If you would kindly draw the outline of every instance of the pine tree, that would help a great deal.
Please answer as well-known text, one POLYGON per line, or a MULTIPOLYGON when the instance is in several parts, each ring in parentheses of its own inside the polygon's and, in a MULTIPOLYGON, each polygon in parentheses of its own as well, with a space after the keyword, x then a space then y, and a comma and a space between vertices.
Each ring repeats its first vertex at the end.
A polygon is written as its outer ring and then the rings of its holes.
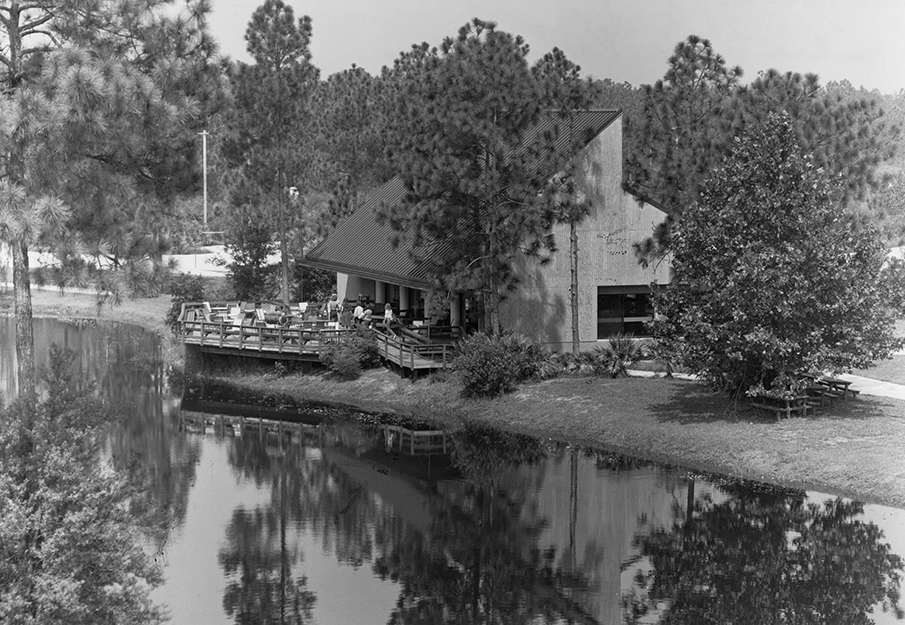
POLYGON ((770 114, 787 113, 792 124, 792 130, 800 145, 830 175, 842 179, 845 202, 865 197, 878 183, 877 171, 881 163, 895 154, 899 132, 895 124, 887 124, 875 96, 849 98, 822 88, 816 75, 770 70, 761 73, 749 86, 739 86, 740 68, 727 69, 724 58, 714 52, 708 40, 692 36, 677 46, 664 79, 651 86, 644 86, 644 107, 638 123, 632 123, 633 147, 626 156, 625 183, 627 189, 663 208, 669 216, 652 238, 636 247, 643 263, 662 254, 670 247, 670 231, 673 220, 698 198, 700 186, 707 175, 720 165, 732 147, 732 139, 750 126, 763 124, 770 114))
POLYGON ((522 38, 496 29, 496 24, 477 19, 461 28, 456 38, 446 38, 439 50, 422 43, 400 57, 384 78, 394 82, 395 98, 390 141, 393 161, 410 191, 402 205, 382 207, 381 217, 400 233, 407 232, 413 253, 420 262, 432 262, 428 272, 434 277, 437 290, 476 292, 483 302, 483 328, 492 333, 500 331, 499 303, 516 284, 513 261, 519 254, 544 260, 554 248, 550 228, 554 219, 554 206, 545 192, 555 155, 542 149, 546 136, 529 142, 528 133, 535 126, 543 110, 543 91, 532 75, 526 59, 528 48, 522 38), (438 253, 438 242, 442 241, 447 254, 438 253))
MULTIPOLYGON (((534 77, 544 91, 544 105, 561 120, 560 132, 568 134, 570 145, 569 152, 577 155, 586 139, 576 126, 576 115, 594 105, 601 97, 599 84, 581 78, 581 68, 570 61, 560 49, 554 48, 551 52, 542 57, 532 69, 534 77)), ((576 155, 568 161, 561 174, 553 177, 549 191, 555 192, 557 220, 569 224, 570 298, 572 353, 577 357, 580 351, 579 312, 578 224, 588 215, 590 208, 588 194, 583 192, 576 171, 576 155)))
POLYGON ((625 185, 628 190, 662 208, 668 215, 667 221, 658 227, 654 237, 640 245, 639 252, 644 260, 659 255, 669 246, 669 230, 671 219, 696 199, 703 176, 722 161, 727 138, 722 123, 725 107, 742 74, 741 67, 728 68, 723 57, 715 52, 709 40, 692 35, 678 44, 668 62, 669 67, 663 79, 652 85, 643 85, 643 110, 630 126, 637 141, 633 150, 625 155, 625 185))
POLYGON ((266 191, 273 203, 280 246, 282 273, 282 298, 288 305, 289 291, 289 241, 290 219, 288 212, 289 188, 295 186, 302 198, 310 191, 316 169, 312 152, 313 126, 310 114, 310 106, 320 73, 311 62, 310 43, 312 32, 311 18, 305 15, 296 21, 292 7, 281 0, 266 0, 253 14, 246 31, 247 50, 255 61, 252 65, 238 63, 232 78, 235 100, 235 112, 229 123, 230 131, 225 150, 233 168, 242 168, 244 175, 266 191))
POLYGON ((384 155, 385 128, 387 124, 385 98, 388 83, 370 76, 364 69, 354 66, 349 69, 334 74, 319 85, 313 106, 317 129, 317 146, 322 158, 322 177, 331 195, 326 211, 320 216, 317 233, 324 235, 330 231, 346 216, 356 209, 361 198, 366 192, 391 178, 389 164, 384 155))
POLYGON ((4 126, 0 130, 2 195, 0 199, 0 232, 12 249, 15 290, 19 389, 24 395, 34 393, 34 362, 28 250, 65 222, 70 229, 69 242, 82 237, 118 257, 128 256, 127 246, 136 240, 131 224, 136 206, 156 209, 162 205, 150 198, 166 199, 191 179, 181 172, 193 172, 186 164, 193 155, 193 125, 217 97, 217 69, 210 62, 216 48, 204 30, 208 4, 202 0, 191 0, 185 13, 167 18, 160 11, 166 0, 141 1, 83 0, 26 3, 10 0, 0 6, 0 36, 5 40, 6 54, 0 56, 4 126), (116 240, 107 245, 101 240, 114 224, 120 227, 116 240))

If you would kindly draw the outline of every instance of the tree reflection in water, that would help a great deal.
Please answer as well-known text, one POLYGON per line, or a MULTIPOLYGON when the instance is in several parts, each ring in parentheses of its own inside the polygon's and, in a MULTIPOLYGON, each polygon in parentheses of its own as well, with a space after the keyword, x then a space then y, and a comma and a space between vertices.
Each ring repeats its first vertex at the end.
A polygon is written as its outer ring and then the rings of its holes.
POLYGON ((555 550, 538 550, 536 541, 546 521, 530 510, 532 484, 508 483, 504 490, 494 478, 500 471, 544 458, 545 450, 533 439, 469 427, 456 442, 456 465, 470 480, 443 483, 444 487, 376 466, 386 445, 380 428, 335 423, 306 434, 304 444, 280 444, 280 438, 249 434, 234 441, 229 463, 245 478, 271 487, 270 502, 253 510, 236 510, 230 523, 219 561, 229 580, 223 605, 236 622, 302 622, 310 618, 315 597, 305 586, 298 533, 306 529, 321 537, 325 551, 333 552, 338 560, 356 567, 371 561, 374 574, 402 585, 391 623, 551 623, 564 618, 581 623, 595 622, 572 596, 588 587, 582 575, 554 568, 555 550), (409 500, 396 505, 388 489, 394 487, 409 500), (419 510, 426 510, 426 523, 419 522, 419 510), (408 503, 414 504, 408 513, 399 509, 408 503))
POLYGON ((131 501, 133 515, 152 539, 159 556, 165 554, 170 534, 184 523, 191 488, 194 483, 200 454, 200 442, 183 435, 177 428, 177 406, 167 399, 166 382, 160 343, 157 336, 134 327, 116 324, 107 324, 97 328, 83 328, 79 335, 81 375, 90 375, 97 379, 105 397, 124 418, 108 434, 107 449, 115 466, 125 472, 133 489, 131 501))
MULTIPOLYGON (((453 462, 459 479, 436 480, 436 473, 426 479, 413 458, 389 453, 380 426, 333 422, 305 430, 301 442, 251 432, 233 441, 229 460, 236 473, 271 491, 268 501, 257 508, 237 510, 230 521, 219 560, 228 580, 223 604, 236 623, 299 623, 313 620, 316 598, 306 583, 302 537, 305 532, 320 539, 322 550, 348 566, 371 566, 374 574, 401 586, 389 623, 596 623, 610 599, 600 598, 602 578, 619 580, 620 573, 603 575, 604 552, 616 547, 594 536, 622 540, 618 523, 575 538, 574 526, 581 495, 575 487, 578 463, 593 462, 600 473, 634 473, 638 467, 611 454, 591 453, 492 430, 468 427, 454 440, 453 462), (545 472, 564 460, 571 471, 566 540, 551 544, 542 536, 551 523, 538 499, 540 491, 560 482, 545 479, 545 472)), ((902 560, 888 549, 877 526, 860 520, 862 505, 837 499, 821 505, 808 504, 802 492, 731 482, 697 488, 673 475, 662 488, 675 494, 672 526, 639 531, 622 571, 636 571, 632 590, 626 593, 622 613, 626 623, 868 623, 869 610, 880 602, 897 611, 902 560)))
POLYGON ((871 624, 870 613, 877 604, 903 618, 898 602, 903 562, 883 540, 883 533, 876 525, 858 520, 863 511, 862 504, 837 499, 818 504, 806 503, 803 492, 736 482, 720 488, 729 498, 719 503, 710 498, 698 499, 690 516, 678 509, 673 526, 635 537, 642 555, 648 559, 650 568, 635 575, 635 586, 624 602, 624 618, 627 623, 649 622, 654 612, 660 612, 659 624, 783 623, 836 623, 848 625, 871 624))
POLYGON ((291 444, 283 439, 251 435, 236 440, 230 451, 229 461, 236 471, 259 486, 270 485, 271 497, 269 502, 252 510, 237 507, 226 529, 226 543, 219 552, 218 560, 228 580, 222 604, 226 613, 241 625, 280 623, 296 625, 310 621, 316 596, 307 589, 307 577, 297 572, 303 556, 298 545, 293 520, 298 518, 298 504, 302 499, 299 479, 304 446, 291 444))
POLYGON ((507 482, 505 489, 497 480, 503 471, 544 460, 547 450, 536 439, 468 425, 456 439, 453 455, 456 464, 469 481, 459 489, 440 494, 431 500, 433 520, 428 537, 420 541, 396 541, 390 555, 375 561, 375 572, 401 583, 403 588, 389 623, 403 624, 436 623, 550 623, 562 621, 577 623, 595 622, 575 598, 588 587, 587 579, 579 573, 554 567, 555 549, 540 550, 536 545, 547 520, 537 515, 532 501, 533 485, 507 482))

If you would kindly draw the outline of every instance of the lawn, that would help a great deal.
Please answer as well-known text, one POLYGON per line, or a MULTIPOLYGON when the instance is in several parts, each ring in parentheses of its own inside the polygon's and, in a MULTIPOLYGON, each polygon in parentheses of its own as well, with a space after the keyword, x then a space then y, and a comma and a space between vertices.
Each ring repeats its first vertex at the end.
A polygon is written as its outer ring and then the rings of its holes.
POLYGON ((905 384, 905 355, 895 355, 892 359, 888 360, 878 361, 871 369, 853 371, 854 374, 877 380, 900 384, 905 384))
POLYGON ((814 416, 777 421, 756 415, 746 403, 734 403, 722 394, 713 393, 696 382, 658 378, 563 378, 524 385, 510 395, 490 400, 462 399, 454 379, 407 381, 384 369, 368 371, 358 380, 343 383, 325 372, 279 377, 264 370, 219 374, 219 380, 249 389, 284 393, 299 399, 339 403, 361 410, 422 417, 454 430, 468 419, 527 434, 616 451, 700 471, 714 472, 852 496, 859 499, 905 507, 905 472, 901 471, 905 450, 905 401, 864 396, 855 401, 841 402, 814 416))

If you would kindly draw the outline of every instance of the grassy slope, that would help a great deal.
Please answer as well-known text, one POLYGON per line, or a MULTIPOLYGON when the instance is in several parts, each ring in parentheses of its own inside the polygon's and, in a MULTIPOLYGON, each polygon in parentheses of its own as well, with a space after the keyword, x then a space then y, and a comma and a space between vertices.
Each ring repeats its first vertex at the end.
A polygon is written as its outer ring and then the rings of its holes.
POLYGON ((279 378, 265 373, 247 373, 232 377, 232 381, 256 390, 264 388, 318 401, 339 401, 357 408, 426 417, 454 427, 467 418, 529 434, 602 447, 702 471, 711 471, 848 495, 861 499, 905 507, 905 401, 863 396, 858 400, 839 404, 819 415, 776 422, 756 415, 747 405, 737 405, 693 382, 655 378, 629 378, 621 379, 567 378, 526 385, 513 394, 496 400, 466 400, 459 397, 455 383, 410 382, 381 369, 369 372, 354 382, 338 382, 326 373, 279 378))
MULTIPOLYGON (((613 380, 584 378, 561 379, 527 385, 500 400, 462 400, 453 382, 408 381, 382 369, 370 371, 354 382, 339 382, 325 372, 280 378, 258 371, 230 375, 229 382, 260 390, 269 390, 321 401, 337 402, 364 409, 431 418, 454 427, 467 417, 535 435, 600 446, 682 466, 836 492, 905 508, 905 401, 867 397, 837 405, 819 415, 776 422, 755 416, 747 406, 738 406, 692 382, 643 378, 613 380)), ((167 297, 135 301, 99 312, 102 318, 136 323, 160 332, 166 332, 161 321, 170 303, 167 297)), ((98 317, 91 296, 61 296, 51 292, 35 292, 34 303, 36 315, 65 318, 98 317)), ((181 349, 170 342, 169 359, 181 358, 181 349)), ((8 297, 0 296, 0 313, 12 307, 8 297)))

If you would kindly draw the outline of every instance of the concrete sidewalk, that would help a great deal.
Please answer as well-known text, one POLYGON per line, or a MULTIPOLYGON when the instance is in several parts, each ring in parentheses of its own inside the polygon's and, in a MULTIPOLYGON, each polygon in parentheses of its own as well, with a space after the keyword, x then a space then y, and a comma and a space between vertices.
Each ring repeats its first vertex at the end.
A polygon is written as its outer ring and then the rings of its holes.
MULTIPOLYGON (((851 389, 859 391, 864 395, 888 397, 898 399, 905 400, 905 385, 875 380, 870 378, 851 374, 840 374, 833 377, 851 382, 851 389)), ((663 373, 656 373, 649 371, 633 370, 629 370, 628 374, 633 377, 653 377, 658 376, 662 377, 663 373)), ((678 373, 674 373, 673 377, 679 379, 695 380, 695 376, 678 373)))
POLYGON ((851 382, 851 389, 859 391, 865 395, 881 396, 905 400, 905 385, 876 380, 869 378, 852 374, 840 374, 834 377, 851 382))

